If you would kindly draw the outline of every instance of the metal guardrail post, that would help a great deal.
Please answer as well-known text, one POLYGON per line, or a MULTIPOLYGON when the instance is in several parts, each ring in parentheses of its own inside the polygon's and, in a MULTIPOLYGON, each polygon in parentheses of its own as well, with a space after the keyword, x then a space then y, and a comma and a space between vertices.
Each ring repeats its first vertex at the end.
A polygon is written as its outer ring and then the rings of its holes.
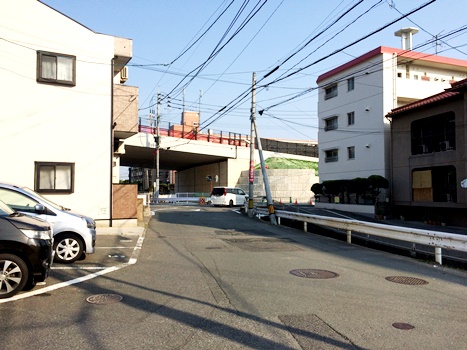
POLYGON ((436 246, 435 249, 435 261, 439 263, 441 266, 442 264, 442 248, 438 246, 436 246))
MULTIPOLYGON (((435 259, 438 264, 442 265, 442 249, 447 249, 457 251, 467 252, 467 236, 443 232, 387 225, 347 219, 336 218, 278 210, 275 212, 279 225, 282 217, 292 220, 306 222, 323 226, 346 230, 347 238, 347 242, 351 244, 351 235, 352 231, 364 234, 415 243, 433 247, 435 251, 435 259)), ((262 215, 266 216, 269 214, 267 208, 256 208, 257 215, 262 215)))

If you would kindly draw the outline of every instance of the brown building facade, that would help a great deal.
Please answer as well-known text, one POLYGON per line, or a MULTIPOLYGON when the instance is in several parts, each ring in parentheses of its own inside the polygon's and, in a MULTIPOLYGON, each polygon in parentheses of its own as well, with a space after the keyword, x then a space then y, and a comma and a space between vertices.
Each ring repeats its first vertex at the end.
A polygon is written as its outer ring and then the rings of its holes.
POLYGON ((443 224, 461 226, 467 226, 467 188, 462 188, 461 183, 467 176, 467 79, 452 84, 451 88, 432 96, 392 110, 387 116, 392 120, 391 133, 391 177, 393 213, 406 219, 421 220, 436 224, 443 224))

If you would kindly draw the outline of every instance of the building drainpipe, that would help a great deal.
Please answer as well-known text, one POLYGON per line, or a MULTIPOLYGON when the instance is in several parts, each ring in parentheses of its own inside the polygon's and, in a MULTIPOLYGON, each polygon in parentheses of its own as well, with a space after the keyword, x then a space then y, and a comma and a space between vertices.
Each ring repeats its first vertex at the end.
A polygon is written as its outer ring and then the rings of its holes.
POLYGON ((110 133, 110 147, 111 145, 110 154, 110 188, 109 199, 110 197, 109 206, 109 227, 113 227, 113 168, 113 160, 114 138, 114 123, 113 119, 114 105, 113 97, 114 97, 113 85, 114 61, 115 58, 111 58, 111 80, 110 78, 111 83, 110 85, 111 91, 110 96, 111 94, 111 102, 110 125, 111 126, 110 133))

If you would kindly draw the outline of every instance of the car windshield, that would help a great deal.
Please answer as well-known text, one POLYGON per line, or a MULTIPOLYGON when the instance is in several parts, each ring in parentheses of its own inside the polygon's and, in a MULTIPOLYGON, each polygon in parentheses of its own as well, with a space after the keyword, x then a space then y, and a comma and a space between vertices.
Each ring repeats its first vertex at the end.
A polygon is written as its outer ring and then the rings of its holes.
POLYGON ((55 203, 36 192, 27 187, 23 187, 22 189, 27 192, 33 196, 38 197, 40 198, 51 206, 58 210, 69 210, 62 206, 55 203))
POLYGON ((2 201, 0 199, 0 216, 10 216, 10 215, 15 213, 16 212, 12 209, 6 204, 2 201))

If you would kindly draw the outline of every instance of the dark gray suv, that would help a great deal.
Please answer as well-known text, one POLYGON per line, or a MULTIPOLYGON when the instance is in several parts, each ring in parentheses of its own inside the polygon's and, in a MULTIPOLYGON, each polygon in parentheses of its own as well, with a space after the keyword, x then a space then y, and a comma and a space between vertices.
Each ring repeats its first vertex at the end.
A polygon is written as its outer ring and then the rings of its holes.
POLYGON ((33 288, 37 282, 43 282, 47 277, 51 266, 53 255, 53 241, 51 228, 45 221, 16 212, 0 201, 0 299, 12 297, 22 290, 28 290, 33 288))

